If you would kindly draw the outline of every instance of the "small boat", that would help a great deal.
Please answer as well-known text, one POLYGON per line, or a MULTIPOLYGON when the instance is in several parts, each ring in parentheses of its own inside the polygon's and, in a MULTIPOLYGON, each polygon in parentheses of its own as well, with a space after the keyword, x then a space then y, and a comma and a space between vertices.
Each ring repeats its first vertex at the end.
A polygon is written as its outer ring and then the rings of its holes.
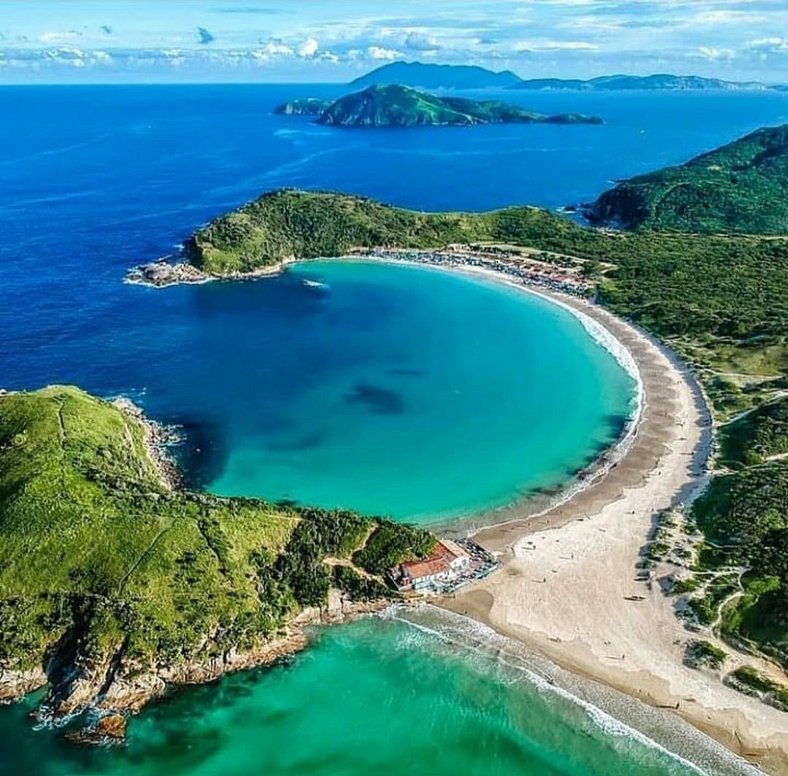
POLYGON ((327 285, 318 281, 311 280, 307 279, 303 279, 303 284, 308 287, 316 288, 320 288, 324 289, 328 287, 327 285))

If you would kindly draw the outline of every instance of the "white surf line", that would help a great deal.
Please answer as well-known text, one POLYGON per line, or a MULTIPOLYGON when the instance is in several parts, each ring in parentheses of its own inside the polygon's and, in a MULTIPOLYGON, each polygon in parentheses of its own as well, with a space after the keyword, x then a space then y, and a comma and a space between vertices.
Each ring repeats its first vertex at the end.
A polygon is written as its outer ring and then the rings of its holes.
MULTIPOLYGON (((582 699, 550 680, 541 675, 523 661, 523 665, 508 661, 500 655, 486 654, 483 645, 475 646, 463 642, 460 637, 453 637, 448 633, 421 624, 399 616, 395 610, 387 614, 388 619, 403 623, 444 642, 471 652, 475 652, 490 660, 522 673, 532 685, 541 691, 554 694, 584 709, 594 724, 604 733, 630 739, 664 754, 692 770, 701 776, 712 776, 698 766, 655 741, 639 731, 614 717, 588 701, 582 699)), ((490 640, 501 640, 506 642, 505 638, 483 624, 466 617, 480 636, 490 640)))
MULTIPOLYGON (((702 776, 714 776, 698 765, 656 741, 652 738, 588 701, 583 699, 566 689, 528 662, 527 658, 512 655, 517 662, 507 659, 500 653, 493 652, 497 643, 499 651, 509 645, 522 646, 519 642, 501 634, 485 624, 457 613, 435 607, 427 603, 421 605, 445 621, 457 620, 461 627, 456 629, 458 635, 454 635, 450 626, 443 630, 427 626, 400 615, 403 610, 403 606, 395 604, 381 612, 377 616, 400 622, 451 645, 476 653, 487 659, 522 673, 539 690, 558 695, 584 709, 594 724, 605 733, 631 739, 647 747, 660 752, 702 776), (476 637, 482 643, 474 645, 463 639, 476 637), (484 647, 484 641, 489 643, 489 647, 484 647)), ((749 776, 762 776, 763 772, 693 727, 699 738, 722 759, 726 761, 740 773, 749 776)), ((638 701, 630 696, 624 696, 626 701, 634 706, 638 701)), ((545 657, 545 662, 552 665, 545 657)))

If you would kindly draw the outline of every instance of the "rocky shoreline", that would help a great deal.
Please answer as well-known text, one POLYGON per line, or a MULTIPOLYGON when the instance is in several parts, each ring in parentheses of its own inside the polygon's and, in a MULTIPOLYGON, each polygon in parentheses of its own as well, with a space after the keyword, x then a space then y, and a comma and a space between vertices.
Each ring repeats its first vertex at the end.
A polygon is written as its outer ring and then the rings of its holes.
MULTIPOLYGON (((80 642, 86 635, 81 625, 56 644, 39 667, 23 670, 0 668, 0 705, 13 703, 36 691, 46 690, 43 700, 32 715, 40 725, 65 728, 64 738, 74 743, 90 745, 120 744, 124 742, 128 718, 138 713, 152 700, 163 697, 172 687, 210 683, 229 673, 271 665, 306 648, 309 642, 307 631, 312 627, 333 625, 380 612, 399 600, 395 595, 371 601, 355 601, 338 589, 330 588, 326 605, 303 609, 286 622, 277 634, 247 650, 217 647, 220 633, 207 634, 196 659, 184 663, 166 664, 153 660, 144 664, 128 658, 126 640, 118 644, 114 651, 94 661, 80 654, 80 642)), ((118 410, 142 425, 146 456, 165 489, 174 493, 183 489, 182 476, 168 452, 178 431, 146 418, 141 408, 124 396, 111 401, 118 410)))
POLYGON ((70 728, 63 737, 73 743, 88 745, 122 744, 125 740, 128 719, 138 713, 151 701, 163 697, 172 687, 204 684, 216 681, 226 674, 256 668, 270 666, 305 649, 309 643, 308 628, 335 625, 378 613, 390 607, 395 599, 360 602, 353 601, 336 589, 331 589, 326 607, 305 609, 290 621, 279 637, 262 643, 248 651, 228 650, 201 661, 169 666, 140 666, 123 663, 122 649, 109 662, 98 665, 74 665, 59 668, 60 680, 53 679, 54 666, 22 672, 8 671, 0 673, 0 704, 16 702, 32 692, 50 685, 46 697, 34 715, 38 723, 55 727, 64 726, 78 717, 84 717, 86 724, 70 728))
POLYGON ((153 464, 163 485, 171 491, 180 489, 183 485, 183 479, 177 465, 170 455, 169 447, 180 440, 176 427, 161 424, 146 417, 143 410, 127 397, 118 397, 111 402, 126 415, 140 422, 144 429, 144 442, 148 458, 153 464))
POLYGON ((247 272, 237 272, 221 274, 210 274, 187 262, 171 262, 166 259, 139 265, 129 270, 126 275, 125 282, 136 285, 142 285, 157 288, 164 288, 177 285, 194 285, 223 280, 234 280, 251 279, 279 275, 289 263, 293 263, 296 259, 288 259, 269 266, 263 267, 247 272))

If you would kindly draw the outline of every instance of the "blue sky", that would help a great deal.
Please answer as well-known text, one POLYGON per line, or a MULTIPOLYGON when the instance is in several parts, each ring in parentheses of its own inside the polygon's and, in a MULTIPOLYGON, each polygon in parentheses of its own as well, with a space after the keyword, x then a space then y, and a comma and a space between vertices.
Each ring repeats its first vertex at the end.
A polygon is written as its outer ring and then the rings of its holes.
POLYGON ((672 72, 788 82, 788 0, 447 0, 127 0, 0 0, 0 82, 203 81, 344 81, 381 64, 398 59, 477 64, 496 69, 512 69, 524 76, 588 77, 613 72, 672 72))

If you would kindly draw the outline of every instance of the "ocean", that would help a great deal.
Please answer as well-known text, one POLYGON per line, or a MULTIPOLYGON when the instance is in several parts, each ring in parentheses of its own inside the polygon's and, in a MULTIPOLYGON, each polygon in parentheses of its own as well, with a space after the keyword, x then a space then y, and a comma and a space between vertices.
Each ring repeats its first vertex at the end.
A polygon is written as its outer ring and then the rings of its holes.
MULTIPOLYGON (((286 186, 352 191, 411 208, 481 210, 521 202, 554 208, 592 198, 613 180, 686 159, 764 124, 788 122, 788 95, 752 93, 643 94, 511 93, 505 97, 544 112, 577 111, 602 115, 605 126, 519 126, 435 130, 360 132, 318 128, 304 119, 271 116, 272 106, 291 97, 337 92, 335 86, 1 87, 0 168, 0 385, 13 390, 69 382, 103 396, 129 395, 157 420, 178 425, 186 438, 178 453, 191 484, 218 492, 346 506, 430 524, 561 485, 619 433, 631 405, 632 381, 568 313, 508 288, 420 268, 329 262, 301 265, 277 279, 158 290, 123 284, 129 266, 172 253, 196 226, 266 190, 286 186)), ((33 731, 21 705, 0 712, 0 773, 153 773, 168 767, 184 773, 360 773, 430 762, 434 773, 679 773, 684 766, 595 722, 587 711, 539 691, 519 673, 516 680, 493 658, 455 648, 448 653, 411 624, 371 621, 319 635, 316 646, 286 665, 229 679, 218 686, 184 692, 133 721, 126 750, 88 753, 63 746, 52 731, 33 731)))

